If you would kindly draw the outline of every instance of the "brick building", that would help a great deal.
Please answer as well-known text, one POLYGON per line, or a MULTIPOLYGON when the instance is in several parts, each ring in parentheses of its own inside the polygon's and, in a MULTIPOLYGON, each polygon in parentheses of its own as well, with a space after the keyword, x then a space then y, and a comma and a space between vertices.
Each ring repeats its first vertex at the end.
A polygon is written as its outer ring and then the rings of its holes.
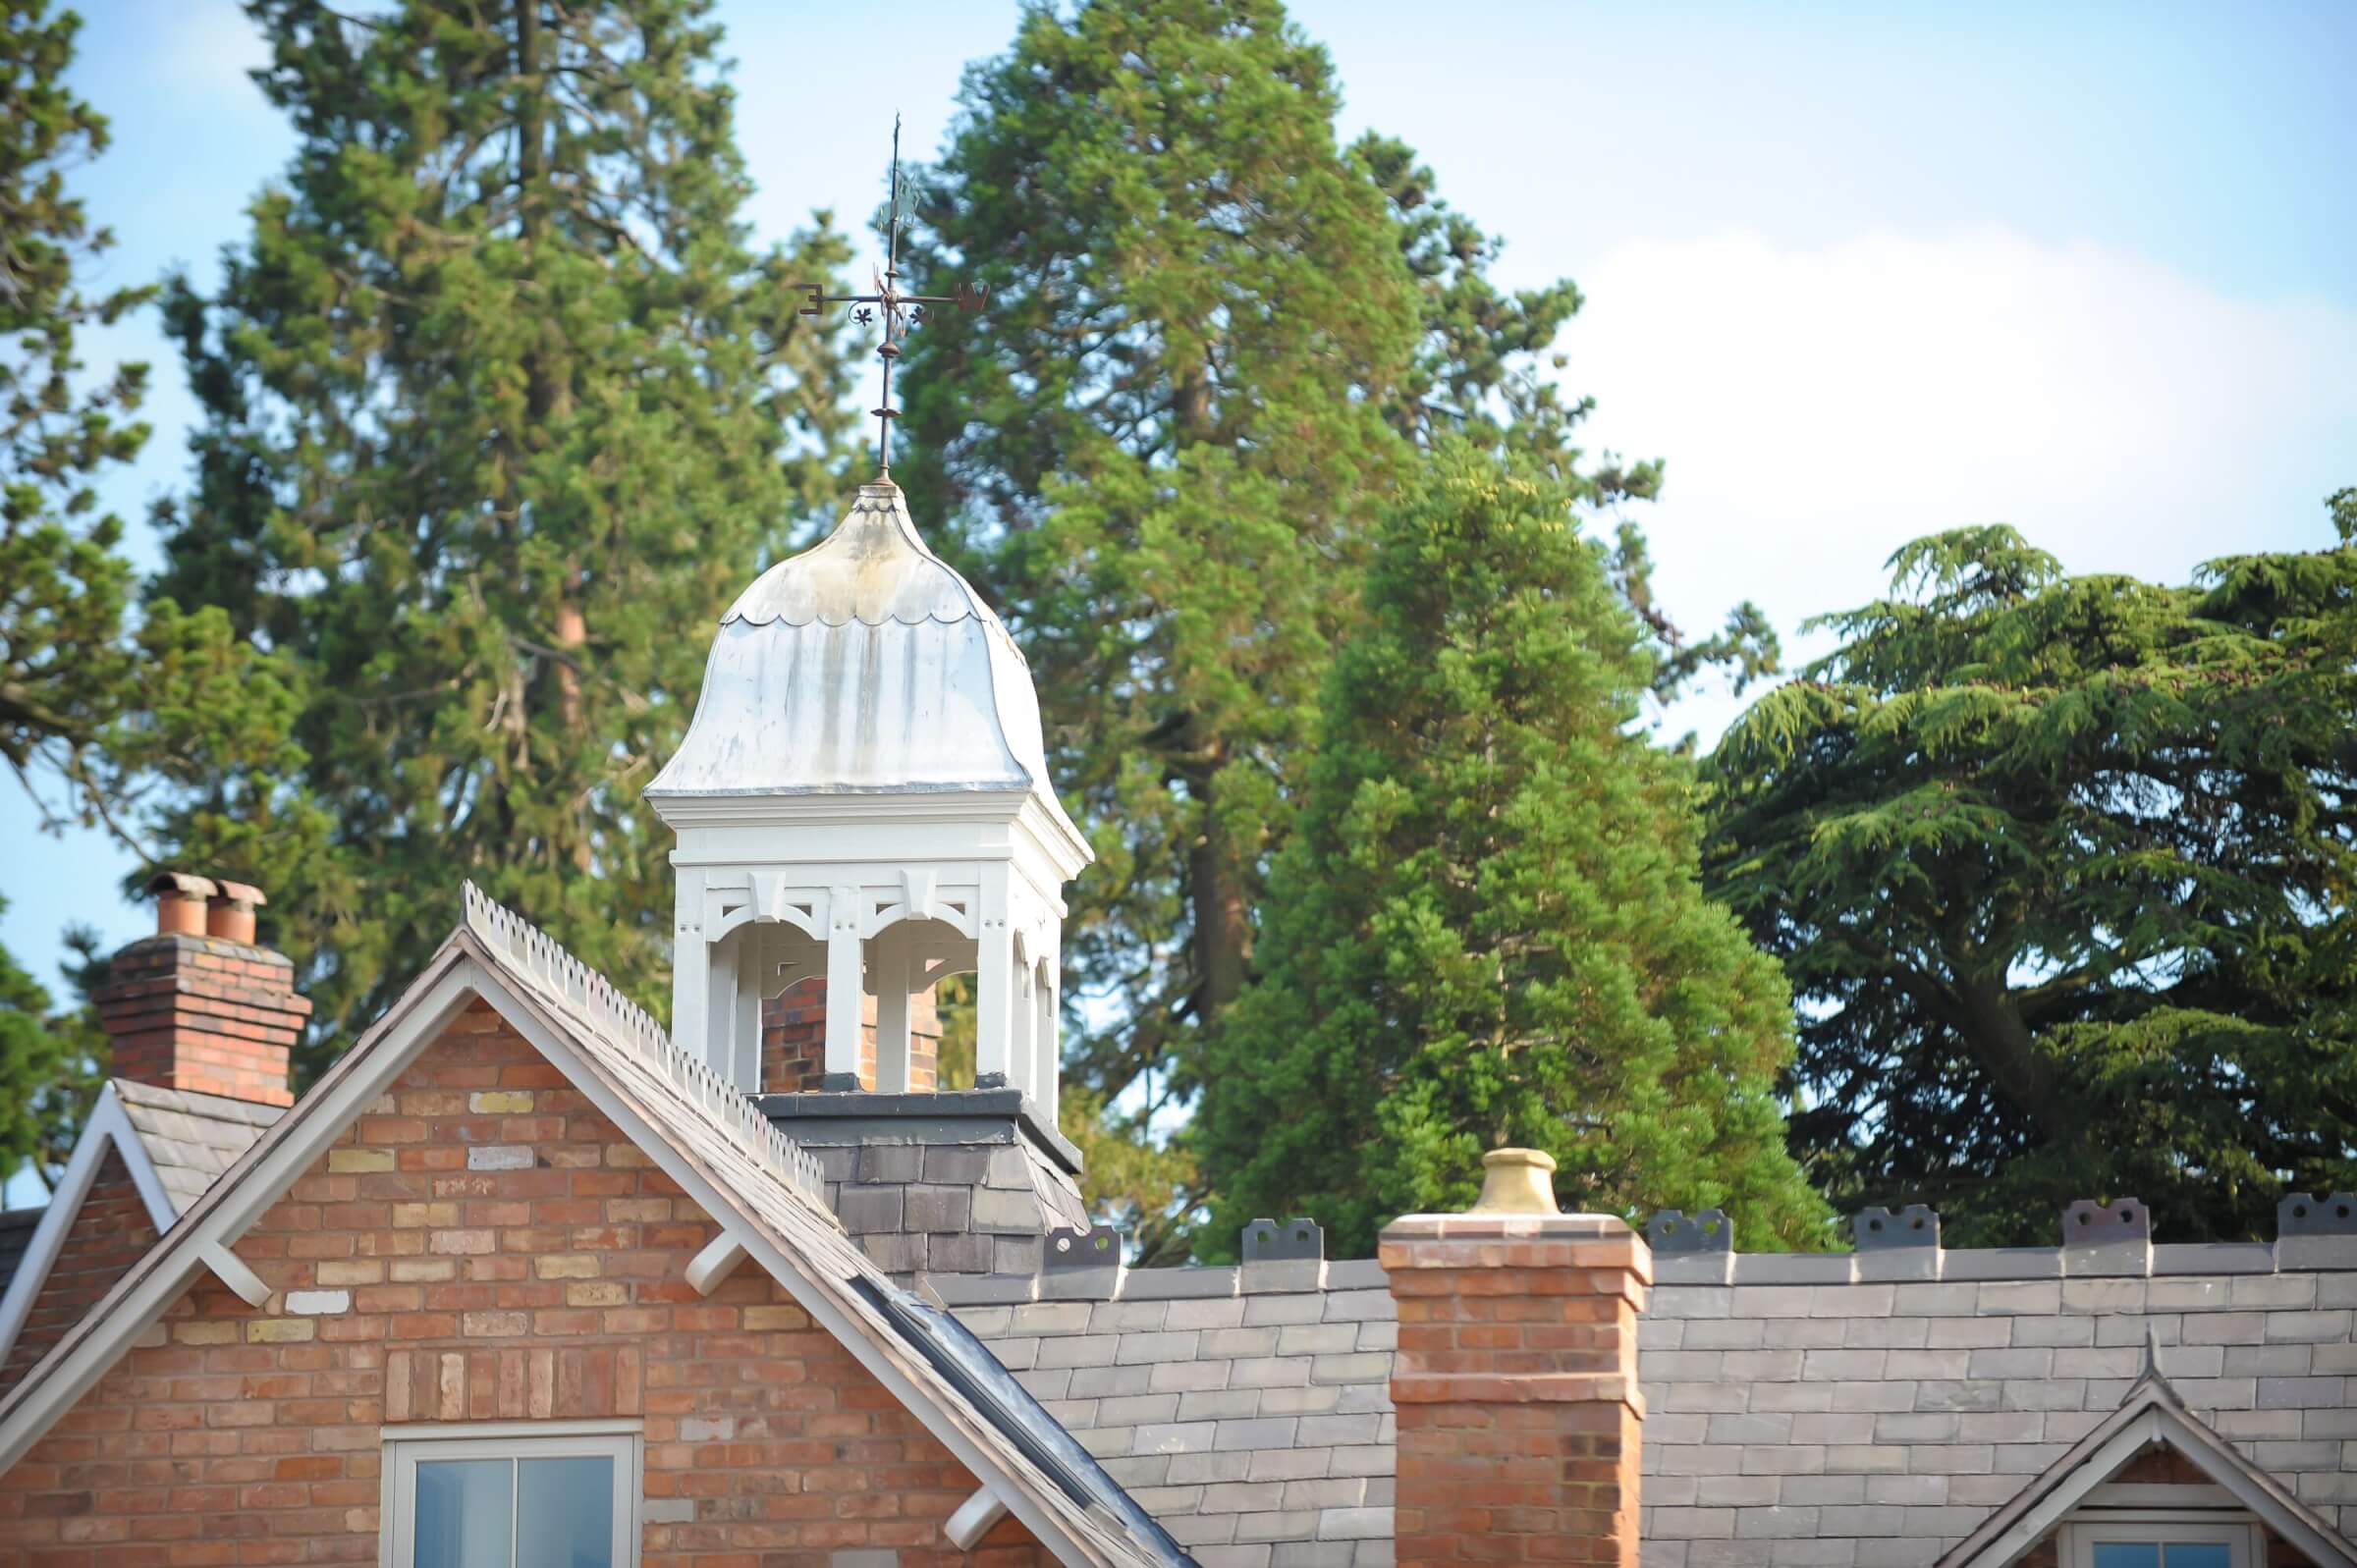
POLYGON ((1329 1261, 1309 1220, 1251 1226, 1240 1268, 1131 1271, 1086 1214, 1055 1109, 1061 889, 1088 857, 1048 784, 1030 680, 999 622, 917 539, 896 489, 876 484, 825 545, 764 573, 722 622, 690 735, 648 793, 680 835, 673 1029, 667 1033, 529 925, 466 890, 449 942, 347 1054, 298 1100, 287 1092, 288 1053, 307 1013, 286 960, 255 944, 256 890, 181 874, 158 879, 158 934, 125 950, 101 1005, 118 1062, 49 1207, 0 1221, 0 1562, 54 1568, 165 1564, 628 1565, 1584 1562, 1662 1565, 2070 1564, 2070 1568, 2217 1568, 2357 1563, 2357 1220, 2348 1198, 2288 1204, 2278 1241, 2245 1246, 2156 1245, 2134 1202, 2074 1208, 2052 1249, 1943 1251, 1934 1216, 1862 1216, 1852 1255, 1736 1256, 1721 1222, 1556 1215, 1540 1158, 1502 1151, 1474 1214, 1402 1217, 1372 1260, 1329 1261), (937 1082, 931 988, 959 972, 975 977, 976 1082, 937 1082))

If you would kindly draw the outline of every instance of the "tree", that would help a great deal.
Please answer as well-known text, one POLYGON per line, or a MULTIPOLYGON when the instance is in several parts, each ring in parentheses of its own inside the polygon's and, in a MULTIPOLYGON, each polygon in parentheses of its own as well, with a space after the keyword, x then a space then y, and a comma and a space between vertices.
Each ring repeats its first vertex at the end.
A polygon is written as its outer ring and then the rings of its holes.
POLYGON ((1967 528, 1915 541, 1891 557, 1891 596, 1825 620, 1842 645, 1744 714, 1708 761, 1715 815, 1710 881, 1785 965, 1801 1006, 1794 1148, 1842 1201, 1936 1204, 1947 1235, 1978 1244, 2052 1242, 2059 1210, 2075 1197, 2136 1195, 2151 1207, 2157 1230, 2183 1240, 2272 1235, 2276 1199, 2288 1188, 2348 1186, 2357 1169, 2357 1018, 2351 1014, 2357 763, 2348 735, 2357 687, 2357 490, 2332 498, 2340 545, 2315 554, 2226 558, 2178 588, 2114 576, 2071 577, 2008 527, 1967 528))
POLYGON ((1792 1051, 1787 995, 1775 967, 1702 892, 1690 764, 1631 731, 1653 673, 1641 623, 1610 586, 1606 548, 1581 536, 1574 487, 1453 443, 1443 449, 1380 525, 1366 586, 1364 622, 1338 652, 1324 693, 1316 755, 1295 834, 1277 863, 1256 980, 1215 1029, 1195 1139, 1219 1205, 1207 1244, 1218 1249, 1254 1216, 1316 1215, 1344 1255, 1363 1255, 1384 1220, 1402 1212, 1461 1210, 1479 1191, 1482 1154, 1504 1144, 1542 1148, 1559 1160, 1558 1191, 1571 1207, 1631 1215, 1658 1206, 1727 1208, 1746 1246, 1817 1241, 1824 1212, 1786 1154, 1775 1082, 1792 1051))
POLYGON ((195 491, 169 515, 165 592, 237 607, 245 626, 301 663, 310 691, 297 727, 305 764, 268 786, 223 779, 174 823, 186 858, 271 884, 277 940, 298 961, 328 1052, 373 1015, 449 929, 460 876, 521 905, 641 1000, 657 1001, 670 951, 666 834, 636 798, 652 768, 679 742, 718 613, 804 515, 840 503, 841 373, 831 331, 795 323, 791 281, 828 276, 847 251, 823 217, 786 252, 751 255, 738 215, 748 190, 701 0, 569 5, 412 0, 363 20, 304 0, 252 0, 273 58, 258 80, 300 137, 285 183, 264 192, 217 296, 176 284, 167 304, 202 407, 195 491))
MULTIPOLYGON (((146 367, 133 362, 94 376, 78 354, 79 333, 115 322, 152 297, 153 289, 134 286, 88 296, 78 279, 113 245, 65 183, 68 170, 106 151, 108 122, 65 84, 81 21, 38 0, 19 0, 0 15, 0 96, 10 107, 0 137, 0 752, 48 829, 96 825, 145 858, 143 807, 158 791, 217 769, 284 763, 291 703, 282 667, 234 635, 228 617, 212 609, 187 615, 166 599, 132 617, 135 571, 121 550, 123 522, 98 505, 96 480, 136 456, 149 433, 135 417, 145 391, 146 367)), ((79 1118, 104 1063, 103 1041, 70 1015, 54 1015, 46 989, 0 950, 0 1169, 42 1156, 79 1118)))
MULTIPOLYGON (((1506 295, 1487 279, 1498 244, 1441 202, 1410 149, 1380 137, 1339 145, 1332 65, 1271 0, 1091 3, 1027 11, 1010 53, 969 70, 948 153, 921 181, 911 269, 938 293, 955 277, 989 283, 987 311, 935 318, 912 340, 904 481, 919 517, 1009 619, 1038 676, 1055 775, 1099 855, 1075 890, 1066 947, 1073 968, 1075 1103, 1125 1107, 1131 1132, 1200 1080, 1193 1042, 1247 982, 1269 858, 1283 841, 1331 644, 1355 612, 1357 572, 1374 505, 1409 471, 1416 444, 1450 431, 1542 455, 1594 496, 1649 494, 1659 470, 1607 466, 1584 478, 1569 436, 1585 406, 1563 406, 1536 365, 1579 301, 1569 284, 1506 295)), ((1128 1207, 1152 1210, 1184 1173, 1177 1158, 1142 1173, 1128 1207)))

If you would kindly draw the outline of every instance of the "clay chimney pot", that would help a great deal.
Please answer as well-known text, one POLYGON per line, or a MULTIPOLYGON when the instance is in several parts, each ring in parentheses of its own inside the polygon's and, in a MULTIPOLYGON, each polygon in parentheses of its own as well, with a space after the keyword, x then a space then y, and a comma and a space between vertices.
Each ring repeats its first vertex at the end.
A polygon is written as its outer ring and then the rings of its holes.
POLYGON ((254 945, 256 940, 255 908, 267 901, 260 890, 250 885, 224 880, 218 884, 218 893, 207 908, 206 931, 212 937, 248 946, 254 945))
POLYGON ((157 898, 157 931, 159 935, 205 936, 207 929, 207 903, 218 890, 211 880, 186 873, 166 871, 156 874, 145 886, 157 898))
POLYGON ((1558 1162, 1543 1151, 1507 1147, 1484 1155, 1485 1174, 1483 1190, 1468 1212, 1476 1215, 1491 1214, 1553 1215, 1559 1213, 1551 1179, 1558 1162))

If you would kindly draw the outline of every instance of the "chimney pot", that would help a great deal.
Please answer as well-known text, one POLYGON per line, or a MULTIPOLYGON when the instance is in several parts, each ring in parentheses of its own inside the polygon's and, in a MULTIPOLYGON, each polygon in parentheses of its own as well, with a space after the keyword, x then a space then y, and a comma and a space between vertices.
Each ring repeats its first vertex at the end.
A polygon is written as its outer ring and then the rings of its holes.
POLYGON ((257 888, 179 872, 161 872, 146 885, 158 899, 158 934, 118 950, 92 999, 110 1040, 114 1076, 146 1084, 280 1107, 293 1103, 289 1085, 292 1050, 299 1041, 311 1005, 294 990, 292 962, 254 945, 254 908, 264 900, 257 888))
POLYGON ((1553 1215, 1559 1213, 1551 1179, 1558 1166, 1556 1161, 1543 1151, 1517 1148, 1501 1148, 1484 1155, 1485 1173, 1483 1190, 1468 1212, 1474 1214, 1553 1215))
POLYGON ((224 880, 217 884, 217 892, 207 908, 205 930, 212 937, 248 946, 254 945, 256 940, 255 908, 267 901, 260 890, 250 885, 224 880))
POLYGON ((187 873, 167 871, 152 876, 145 888, 157 897, 157 934, 203 936, 207 930, 207 903, 218 890, 212 880, 187 873))

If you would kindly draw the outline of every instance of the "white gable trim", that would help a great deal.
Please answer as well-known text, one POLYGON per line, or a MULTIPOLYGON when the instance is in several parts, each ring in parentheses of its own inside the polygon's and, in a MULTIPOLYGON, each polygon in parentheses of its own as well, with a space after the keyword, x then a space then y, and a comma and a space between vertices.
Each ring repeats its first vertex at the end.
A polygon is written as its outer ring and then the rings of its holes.
POLYGON ((0 1474, 8 1470, 105 1375, 205 1268, 208 1250, 229 1247, 294 1184, 477 996, 487 1002, 758 1262, 825 1328, 1030 1529, 1048 1552, 1064 1563, 1103 1563, 1110 1559, 1065 1526, 1031 1478, 1009 1468, 994 1450, 994 1434, 918 1384, 909 1362, 881 1346, 852 1320, 837 1281, 814 1278, 712 1174, 647 1124, 529 993, 510 986, 470 934, 462 928, 386 1014, 195 1203, 173 1229, 4 1398, 0 1398, 0 1474))
POLYGON ((0 1303, 0 1364, 6 1363, 110 1150, 120 1156, 160 1237, 179 1217, 150 1156, 110 1082, 103 1085, 67 1164, 0 1303))
POLYGON ((2189 1460, 2217 1486, 2316 1564, 2357 1568, 2357 1552, 2320 1518, 2192 1417, 2163 1378, 2148 1372, 2116 1411, 1942 1559, 1938 1568, 2005 1568, 2082 1506, 2147 1446, 2164 1444, 2189 1460))

